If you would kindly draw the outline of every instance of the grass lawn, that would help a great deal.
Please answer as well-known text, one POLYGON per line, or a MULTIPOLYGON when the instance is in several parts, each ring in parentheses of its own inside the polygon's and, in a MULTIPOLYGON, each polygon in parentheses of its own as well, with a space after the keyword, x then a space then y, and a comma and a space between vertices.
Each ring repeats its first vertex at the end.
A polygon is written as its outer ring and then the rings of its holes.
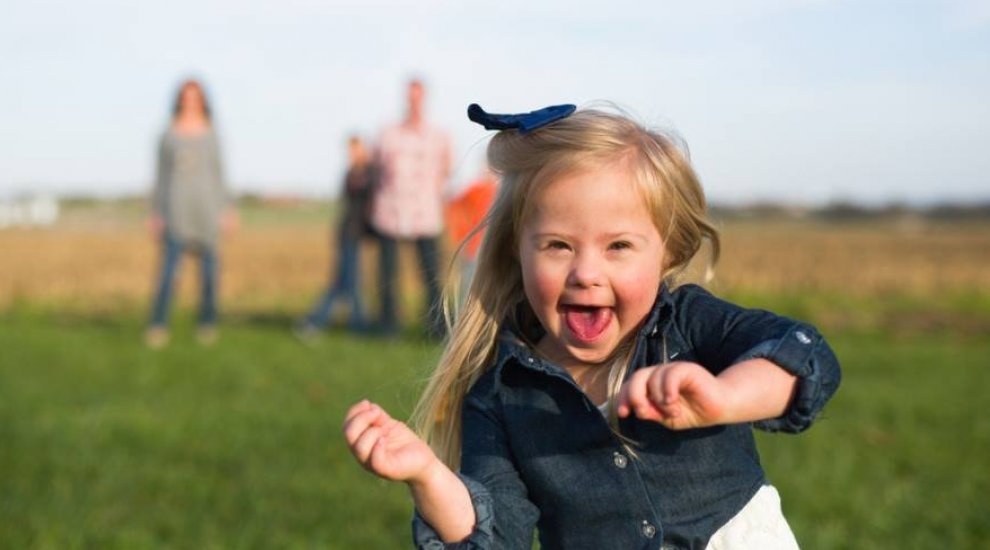
MULTIPOLYGON (((137 316, 90 318, 12 311, 0 318, 0 546, 14 548, 242 548, 408 548, 410 503, 403 486, 376 481, 351 460, 340 435, 341 418, 349 403, 370 396, 401 416, 410 412, 420 383, 439 354, 437 348, 414 338, 386 341, 331 333, 307 347, 290 337, 287 320, 267 319, 227 323, 217 344, 207 349, 194 344, 188 320, 176 329, 171 347, 156 353, 141 346, 141 323, 137 316)), ((819 424, 803 436, 759 436, 764 465, 782 495, 786 513, 804 548, 981 548, 990 535, 990 418, 983 413, 990 388, 990 338, 936 334, 876 335, 849 332, 828 335, 844 365, 843 386, 819 424)))

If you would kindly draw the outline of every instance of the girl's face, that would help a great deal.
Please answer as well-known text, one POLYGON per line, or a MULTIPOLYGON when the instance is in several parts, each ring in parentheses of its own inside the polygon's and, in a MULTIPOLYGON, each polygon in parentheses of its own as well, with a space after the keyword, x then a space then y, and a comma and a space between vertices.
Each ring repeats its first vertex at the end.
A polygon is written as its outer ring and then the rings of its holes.
POLYGON ((522 226, 519 247, 524 289, 527 299, 547 333, 537 348, 552 360, 565 367, 601 363, 640 325, 651 309, 660 286, 664 259, 663 242, 647 207, 628 170, 612 165, 577 172, 555 179, 537 193, 534 206, 522 226))

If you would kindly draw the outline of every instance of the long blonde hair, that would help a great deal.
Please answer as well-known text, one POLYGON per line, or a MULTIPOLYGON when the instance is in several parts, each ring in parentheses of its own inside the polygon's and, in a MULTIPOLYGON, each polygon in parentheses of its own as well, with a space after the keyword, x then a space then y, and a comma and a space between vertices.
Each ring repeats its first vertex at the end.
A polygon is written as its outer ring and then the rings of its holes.
MULTIPOLYGON (((501 181, 494 203, 482 225, 487 230, 479 250, 476 272, 463 303, 455 314, 446 348, 413 413, 412 424, 445 463, 455 470, 459 467, 461 447, 461 409, 468 390, 493 363, 500 326, 525 299, 518 253, 518 238, 537 192, 547 183, 565 174, 622 160, 637 183, 665 245, 665 264, 662 278, 672 285, 707 239, 711 246, 710 266, 716 261, 720 250, 717 230, 707 218, 707 207, 701 186, 685 154, 674 139, 660 132, 649 130, 620 114, 586 109, 525 135, 513 130, 498 132, 488 146, 488 162, 501 181)), ((609 392, 611 403, 627 371, 631 346, 627 341, 610 363, 609 392)))

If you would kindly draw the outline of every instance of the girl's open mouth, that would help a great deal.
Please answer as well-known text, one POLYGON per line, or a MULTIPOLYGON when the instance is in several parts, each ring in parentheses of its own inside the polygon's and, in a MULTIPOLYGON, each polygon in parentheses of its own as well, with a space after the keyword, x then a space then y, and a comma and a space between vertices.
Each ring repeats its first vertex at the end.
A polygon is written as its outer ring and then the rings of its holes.
POLYGON ((597 339, 611 323, 613 316, 613 310, 609 307, 574 305, 563 305, 562 309, 566 323, 570 331, 582 342, 590 343, 597 339))

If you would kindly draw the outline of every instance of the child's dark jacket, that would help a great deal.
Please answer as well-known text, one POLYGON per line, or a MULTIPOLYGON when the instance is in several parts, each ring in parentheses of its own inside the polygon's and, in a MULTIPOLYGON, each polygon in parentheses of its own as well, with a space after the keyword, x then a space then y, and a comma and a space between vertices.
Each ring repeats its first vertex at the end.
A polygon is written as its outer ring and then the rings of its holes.
MULTIPOLYGON (((735 515, 767 481, 761 468, 750 423, 679 431, 668 430, 658 423, 633 418, 620 421, 621 433, 635 442, 636 459, 627 453, 602 414, 564 370, 535 356, 511 329, 504 330, 495 365, 476 382, 464 401, 461 475, 471 494, 477 518, 473 534, 462 543, 444 545, 417 515, 413 523, 414 537, 418 548, 488 548, 529 550, 535 526, 543 549, 661 548, 704 549, 713 533, 735 515)), ((807 429, 839 386, 840 370, 835 355, 814 327, 761 310, 745 309, 716 298, 700 287, 687 285, 670 292, 663 286, 654 309, 638 333, 630 371, 673 360, 697 362, 716 374, 733 364, 752 358, 765 358, 800 377, 792 404, 781 417, 753 424, 766 431, 798 432, 807 429)))

